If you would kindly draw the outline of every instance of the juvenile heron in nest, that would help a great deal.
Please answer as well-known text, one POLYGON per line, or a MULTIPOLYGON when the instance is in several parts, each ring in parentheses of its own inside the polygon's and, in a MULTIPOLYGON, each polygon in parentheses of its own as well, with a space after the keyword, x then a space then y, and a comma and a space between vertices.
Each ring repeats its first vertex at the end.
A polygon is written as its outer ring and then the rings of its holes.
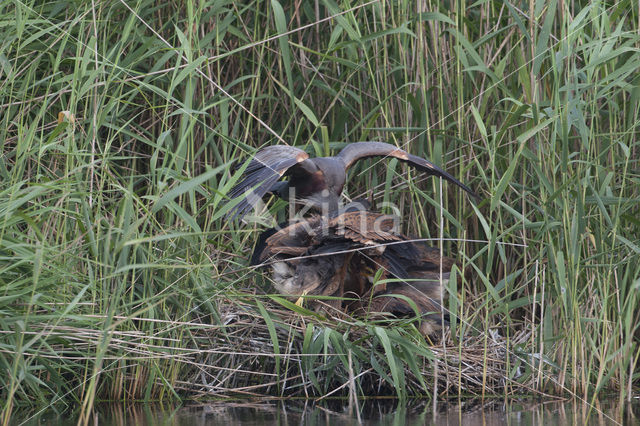
POLYGON ((252 257, 252 264, 270 265, 273 273, 272 277, 274 285, 280 293, 297 299, 300 305, 305 296, 330 296, 336 299, 323 300, 313 299, 309 302, 312 308, 329 310, 334 309, 360 314, 377 313, 404 316, 417 314, 421 316, 420 330, 428 336, 442 327, 440 301, 443 295, 443 286, 448 280, 454 260, 446 257, 441 258, 438 250, 408 239, 397 231, 397 217, 360 210, 353 211, 348 208, 331 218, 316 216, 294 222, 279 230, 273 229, 264 232, 260 237, 252 257), (375 282, 376 273, 381 270, 380 280, 375 282), (397 281, 383 282, 393 277, 397 281))
POLYGON ((320 209, 329 205, 329 210, 336 210, 337 201, 344 188, 347 170, 358 160, 371 157, 383 157, 396 158, 425 173, 443 178, 457 185, 475 197, 477 197, 472 190, 447 172, 423 158, 410 154, 402 149, 390 144, 381 142, 358 142, 349 144, 336 156, 311 158, 306 152, 296 147, 280 145, 266 147, 257 152, 247 166, 243 174, 243 178, 229 193, 230 198, 244 197, 227 213, 230 218, 243 217, 268 191, 286 199, 290 188, 294 188, 297 198, 314 200, 317 204, 315 208, 320 209), (288 181, 278 182, 282 177, 287 177, 288 181))

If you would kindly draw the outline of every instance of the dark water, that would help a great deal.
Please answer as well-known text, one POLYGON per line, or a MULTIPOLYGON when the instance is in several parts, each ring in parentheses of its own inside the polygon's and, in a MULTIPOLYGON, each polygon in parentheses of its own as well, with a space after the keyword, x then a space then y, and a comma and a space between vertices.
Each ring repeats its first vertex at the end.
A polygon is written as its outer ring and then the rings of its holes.
MULTIPOLYGON (((114 426, 135 425, 197 426, 202 425, 345 425, 502 425, 608 425, 622 424, 627 425, 640 424, 640 400, 636 399, 631 403, 613 401, 597 402, 592 406, 574 401, 555 401, 539 402, 520 400, 482 402, 475 400, 439 404, 434 414, 431 403, 414 401, 402 406, 397 401, 381 400, 371 400, 359 403, 358 410, 345 406, 343 402, 322 402, 286 401, 252 403, 246 402, 233 402, 185 405, 178 407, 169 407, 155 404, 99 405, 89 424, 114 426)), ((34 416, 21 416, 11 424, 38 425, 76 425, 76 418, 71 414, 64 415, 46 411, 34 416)))

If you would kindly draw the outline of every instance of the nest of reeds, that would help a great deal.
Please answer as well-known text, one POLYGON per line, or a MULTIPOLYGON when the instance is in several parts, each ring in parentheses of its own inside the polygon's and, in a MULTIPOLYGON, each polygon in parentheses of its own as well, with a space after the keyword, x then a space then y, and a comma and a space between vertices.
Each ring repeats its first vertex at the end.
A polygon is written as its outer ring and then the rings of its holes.
MULTIPOLYGON (((342 315, 301 315, 279 304, 280 298, 254 300, 230 299, 219 302, 220 326, 202 328, 195 332, 191 366, 175 384, 176 388, 193 395, 222 396, 326 397, 363 396, 421 396, 437 394, 462 394, 469 395, 503 393, 506 387, 517 393, 530 388, 518 381, 519 370, 513 368, 518 359, 515 355, 507 356, 507 340, 497 333, 467 337, 462 341, 456 342, 447 328, 440 338, 430 340, 420 333, 416 319, 363 320, 342 315)), ((519 336, 510 336, 510 345, 526 342, 528 336, 524 333, 519 336)))

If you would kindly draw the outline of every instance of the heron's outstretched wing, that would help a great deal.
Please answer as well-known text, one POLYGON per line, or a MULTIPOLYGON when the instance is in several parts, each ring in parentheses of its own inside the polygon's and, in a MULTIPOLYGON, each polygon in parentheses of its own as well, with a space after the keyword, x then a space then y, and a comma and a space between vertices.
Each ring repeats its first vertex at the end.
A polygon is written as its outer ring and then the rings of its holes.
POLYGON ((423 158, 410 154, 402 149, 390 144, 381 142, 357 142, 349 144, 336 156, 343 161, 346 170, 350 167, 357 161, 364 158, 380 156, 396 158, 407 163, 412 166, 425 173, 443 178, 457 185, 476 198, 477 196, 472 190, 447 172, 423 158))
POLYGON ((243 179, 232 188, 228 195, 232 199, 242 196, 243 199, 227 213, 227 217, 232 219, 236 217, 243 217, 273 186, 287 171, 291 167, 308 159, 309 155, 304 151, 296 147, 281 145, 276 145, 263 148, 251 159, 243 174, 243 179))

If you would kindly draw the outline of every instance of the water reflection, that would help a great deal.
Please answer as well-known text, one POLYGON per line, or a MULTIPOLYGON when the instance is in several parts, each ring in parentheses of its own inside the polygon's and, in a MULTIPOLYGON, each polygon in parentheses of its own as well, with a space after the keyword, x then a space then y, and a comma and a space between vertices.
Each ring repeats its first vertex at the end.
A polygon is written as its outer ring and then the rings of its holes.
MULTIPOLYGON (((404 406, 393 400, 367 400, 358 404, 359 408, 345 406, 344 401, 307 402, 303 401, 279 401, 254 403, 244 402, 221 402, 173 407, 151 404, 115 405, 99 405, 94 415, 93 424, 118 426, 139 425, 191 426, 218 425, 232 426, 273 424, 278 425, 351 425, 355 424, 372 425, 504 425, 542 425, 546 426, 574 424, 579 425, 640 424, 640 401, 636 400, 632 403, 620 403, 615 401, 597 402, 592 406, 574 401, 535 402, 518 400, 481 402, 477 400, 441 403, 434 414, 431 404, 426 401, 414 401, 404 406)), ((45 412, 17 423, 28 425, 75 425, 75 415, 57 415, 45 412)))

